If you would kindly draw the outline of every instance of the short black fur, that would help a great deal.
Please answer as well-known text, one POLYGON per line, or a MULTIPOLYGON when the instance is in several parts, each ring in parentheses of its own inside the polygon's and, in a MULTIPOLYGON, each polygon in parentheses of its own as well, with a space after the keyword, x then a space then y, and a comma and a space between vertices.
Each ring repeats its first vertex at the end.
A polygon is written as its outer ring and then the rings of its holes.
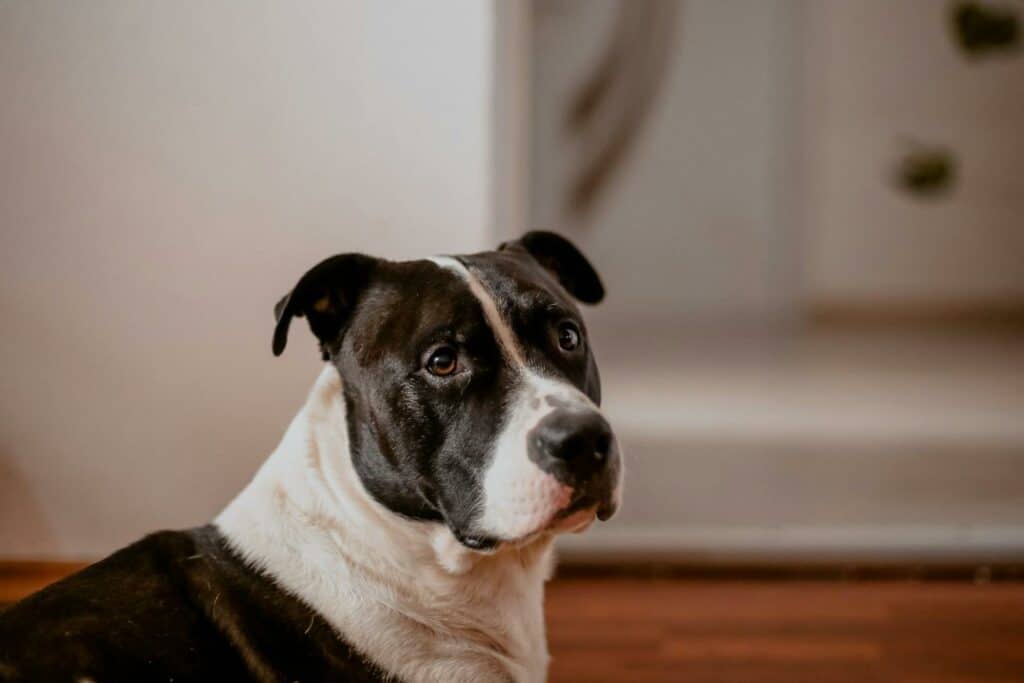
POLYGON ((382 681, 382 673, 345 642, 314 610, 276 585, 273 580, 244 563, 213 526, 184 531, 156 533, 0 612, 0 681, 6 683, 95 681, 99 683, 147 681, 317 681, 321 680, 382 681))
POLYGON ((503 243, 498 250, 519 249, 527 252, 544 268, 555 276, 563 287, 573 296, 580 301, 587 304, 596 304, 601 302, 605 295, 604 287, 596 271, 582 253, 569 241, 555 233, 546 231, 529 231, 517 240, 503 243))
POLYGON ((306 317, 313 333, 320 342, 322 358, 326 361, 335 350, 333 345, 343 333, 350 315, 378 263, 377 259, 361 254, 353 253, 335 255, 319 263, 304 275, 289 294, 285 295, 274 307, 276 323, 273 338, 272 350, 275 356, 279 356, 285 348, 290 324, 293 317, 306 317))

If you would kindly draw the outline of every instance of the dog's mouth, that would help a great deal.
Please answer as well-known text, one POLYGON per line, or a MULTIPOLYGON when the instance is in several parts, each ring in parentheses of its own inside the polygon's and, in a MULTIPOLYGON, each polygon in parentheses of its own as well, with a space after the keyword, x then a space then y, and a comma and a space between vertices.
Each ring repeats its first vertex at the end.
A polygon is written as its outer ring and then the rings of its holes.
POLYGON ((607 521, 616 514, 619 504, 617 485, 607 480, 596 480, 575 489, 563 487, 565 494, 558 507, 553 509, 529 531, 516 535, 505 535, 480 534, 454 525, 448 525, 456 539, 468 549, 487 554, 493 553, 503 547, 520 547, 528 545, 547 534, 581 533, 587 530, 596 520, 607 521))
POLYGON ((574 495, 568 504, 555 513, 546 524, 534 531, 520 538, 504 540, 492 537, 454 532, 459 542, 466 547, 479 552, 490 553, 505 545, 513 545, 520 546, 531 542, 545 533, 583 533, 595 520, 606 521, 616 513, 617 506, 610 491, 607 495, 597 496, 590 492, 583 491, 574 495))
POLYGON ((548 525, 547 530, 579 533, 586 530, 595 520, 606 521, 615 514, 617 507, 610 494, 599 497, 587 492, 581 492, 573 497, 570 503, 556 514, 548 525))
POLYGON ((555 515, 555 521, 573 516, 584 510, 589 510, 594 513, 599 520, 606 521, 615 514, 617 508, 610 493, 599 496, 585 491, 575 494, 570 503, 555 515))

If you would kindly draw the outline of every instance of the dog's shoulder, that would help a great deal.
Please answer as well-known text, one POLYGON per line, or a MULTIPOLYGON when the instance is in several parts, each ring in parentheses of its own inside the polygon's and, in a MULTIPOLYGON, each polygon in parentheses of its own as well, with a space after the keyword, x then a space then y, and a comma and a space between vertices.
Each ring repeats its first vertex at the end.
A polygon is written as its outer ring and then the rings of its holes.
POLYGON ((362 659, 314 611, 236 555, 213 526, 189 530, 157 532, 0 612, 0 681, 221 680, 317 680, 336 677, 348 680, 380 680, 380 673, 362 659))

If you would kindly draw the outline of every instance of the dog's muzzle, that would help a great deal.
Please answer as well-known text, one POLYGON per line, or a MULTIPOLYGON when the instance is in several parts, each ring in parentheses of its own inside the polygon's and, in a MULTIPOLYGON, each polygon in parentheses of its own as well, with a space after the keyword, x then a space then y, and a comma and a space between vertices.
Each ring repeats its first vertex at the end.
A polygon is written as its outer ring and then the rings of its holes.
POLYGON ((528 456, 540 468, 573 490, 571 503, 558 515, 564 517, 580 510, 593 507, 599 519, 606 520, 615 513, 614 492, 620 468, 618 446, 607 420, 598 412, 592 409, 576 410, 569 408, 560 408, 545 416, 528 436, 528 456))

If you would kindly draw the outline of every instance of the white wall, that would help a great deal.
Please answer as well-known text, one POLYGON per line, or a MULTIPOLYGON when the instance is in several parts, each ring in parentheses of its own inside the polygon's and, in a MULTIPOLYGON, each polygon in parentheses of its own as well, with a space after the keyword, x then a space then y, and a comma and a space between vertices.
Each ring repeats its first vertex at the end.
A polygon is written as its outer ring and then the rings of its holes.
POLYGON ((0 378, 0 556, 9 557, 95 556, 152 529, 204 523, 240 488, 275 444, 319 367, 315 347, 304 326, 297 327, 284 358, 271 357, 272 305, 313 262, 338 251, 363 250, 398 258, 477 249, 489 244, 493 196, 490 169, 493 7, 488 3, 350 2, 23 2, 0 3, 0 150, 0 378))

